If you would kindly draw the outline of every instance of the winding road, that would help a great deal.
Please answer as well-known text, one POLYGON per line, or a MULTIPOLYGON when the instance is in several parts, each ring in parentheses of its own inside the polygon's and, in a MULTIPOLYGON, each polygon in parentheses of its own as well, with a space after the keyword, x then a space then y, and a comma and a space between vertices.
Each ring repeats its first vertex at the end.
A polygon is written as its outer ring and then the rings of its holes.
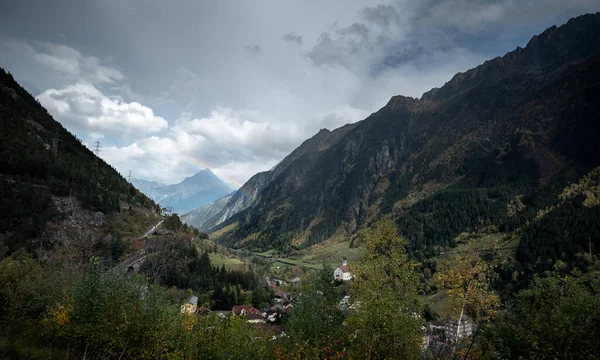
MULTIPOLYGON (((117 271, 124 272, 128 271, 129 268, 138 264, 144 261, 147 255, 145 249, 142 249, 135 254, 125 260, 112 268, 113 271, 117 271)), ((153 226, 140 237, 142 239, 146 237, 155 231, 164 221, 164 219, 159 222, 153 226)))

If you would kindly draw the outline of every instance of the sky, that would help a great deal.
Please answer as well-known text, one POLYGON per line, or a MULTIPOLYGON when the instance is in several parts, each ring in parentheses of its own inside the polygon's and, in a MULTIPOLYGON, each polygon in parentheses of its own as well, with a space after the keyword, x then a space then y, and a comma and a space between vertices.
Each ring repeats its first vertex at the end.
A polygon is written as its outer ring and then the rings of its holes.
POLYGON ((571 17, 600 10, 598 0, 493 0, 395 0, 391 1, 323 0, 203 0, 86 0, 21 0, 11 2, 0 14, 0 64, 45 106, 51 114, 89 147, 100 140, 100 156, 125 176, 131 171, 133 177, 172 185, 206 167, 236 188, 256 173, 273 167, 302 142, 324 128, 332 130, 344 124, 362 120, 386 104, 393 95, 420 97, 424 92, 485 61, 527 44, 530 38, 550 26, 563 24, 571 17))

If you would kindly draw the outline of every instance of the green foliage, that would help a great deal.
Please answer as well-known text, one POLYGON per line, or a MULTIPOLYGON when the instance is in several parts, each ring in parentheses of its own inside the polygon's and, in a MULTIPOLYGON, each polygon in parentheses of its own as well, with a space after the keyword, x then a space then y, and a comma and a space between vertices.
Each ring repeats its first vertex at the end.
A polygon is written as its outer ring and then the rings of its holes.
POLYGON ((285 325, 286 337, 283 345, 288 353, 293 353, 303 358, 326 358, 343 351, 347 344, 343 327, 344 315, 338 306, 340 300, 332 280, 333 269, 325 266, 317 275, 315 282, 302 291, 302 295, 296 300, 285 325))
POLYGON ((164 228, 172 231, 176 231, 180 230, 183 226, 183 224, 181 220, 177 214, 174 213, 166 217, 163 223, 164 228))
POLYGON ((600 352, 600 344, 597 340, 600 335, 600 280, 596 272, 585 276, 576 273, 570 276, 555 276, 547 278, 536 278, 531 287, 520 292, 511 306, 499 316, 497 320, 485 332, 485 341, 482 347, 487 350, 491 349, 501 358, 558 359, 598 359, 600 352))
POLYGON ((0 145, 0 233, 10 235, 7 245, 11 251, 25 245, 24 240, 39 237, 45 229, 47 222, 55 219, 56 211, 50 196, 76 196, 86 209, 103 212, 107 214, 120 211, 120 201, 126 201, 129 205, 156 208, 155 204, 131 185, 112 167, 96 156, 58 122, 54 120, 42 106, 14 80, 13 76, 0 68, 0 145))
POLYGON ((595 252, 600 246, 600 206, 586 207, 579 203, 570 201, 546 214, 538 221, 532 222, 526 229, 521 239, 517 253, 517 258, 524 266, 526 270, 540 272, 551 269, 554 264, 558 259, 574 265, 577 253, 588 252, 590 244, 595 252))
POLYGON ((255 305, 263 305, 270 302, 272 294, 264 288, 264 284, 251 268, 247 271, 227 270, 224 265, 219 268, 212 266, 208 252, 199 253, 194 243, 191 243, 181 236, 174 236, 168 239, 159 238, 147 240, 147 246, 152 252, 147 257, 140 269, 141 273, 146 275, 155 283, 170 287, 174 286, 181 289, 190 289, 197 293, 205 293, 212 291, 211 299, 214 309, 221 310, 230 310, 232 306, 239 305, 239 300, 242 296, 242 292, 253 291, 253 296, 252 300, 255 305))
POLYGON ((18 253, 0 262, 0 354, 15 358, 49 359, 80 358, 98 358, 113 359, 126 358, 145 359, 168 358, 255 359, 268 358, 267 335, 250 326, 241 318, 229 318, 222 320, 215 316, 199 317, 180 314, 178 302, 174 303, 164 288, 153 285, 138 277, 128 277, 104 271, 97 259, 92 259, 84 277, 65 278, 66 269, 39 265, 26 253, 18 253))
POLYGON ((347 321, 351 345, 351 354, 357 358, 419 358, 422 335, 420 331, 422 309, 418 294, 419 281, 414 269, 416 265, 408 258, 405 248, 407 243, 398 235, 393 221, 384 219, 376 227, 361 234, 361 244, 368 250, 360 266, 356 272, 351 289, 353 303, 347 321))

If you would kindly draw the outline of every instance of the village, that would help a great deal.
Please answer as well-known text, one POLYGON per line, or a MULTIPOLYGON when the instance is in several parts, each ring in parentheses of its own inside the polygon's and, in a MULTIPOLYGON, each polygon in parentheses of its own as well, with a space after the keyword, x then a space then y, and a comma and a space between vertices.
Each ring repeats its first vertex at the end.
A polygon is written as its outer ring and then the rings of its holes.
MULTIPOLYGON (((286 336, 282 328, 283 319, 293 311, 295 301, 302 297, 302 292, 298 292, 294 297, 300 277, 296 277, 288 281, 276 278, 265 276, 264 280, 266 285, 274 294, 271 306, 264 308, 258 308, 251 305, 243 304, 233 306, 230 311, 212 310, 203 304, 198 304, 199 298, 194 295, 189 298, 187 302, 181 306, 181 313, 190 316, 215 316, 225 320, 228 316, 237 317, 243 317, 247 323, 257 327, 272 336, 271 340, 275 341, 286 336)), ((448 346, 465 338, 471 337, 476 329, 473 322, 464 314, 460 320, 449 318, 441 320, 431 320, 422 326, 423 340, 423 349, 430 349, 441 352, 448 346)), ((346 259, 344 258, 341 264, 332 272, 332 284, 340 285, 352 281, 353 277, 346 259)), ((355 310, 360 308, 360 302, 352 302, 350 294, 345 294, 338 304, 338 308, 343 311, 355 310)), ((318 291, 318 295, 324 295, 318 291)), ((420 318, 419 314, 414 315, 420 318)))

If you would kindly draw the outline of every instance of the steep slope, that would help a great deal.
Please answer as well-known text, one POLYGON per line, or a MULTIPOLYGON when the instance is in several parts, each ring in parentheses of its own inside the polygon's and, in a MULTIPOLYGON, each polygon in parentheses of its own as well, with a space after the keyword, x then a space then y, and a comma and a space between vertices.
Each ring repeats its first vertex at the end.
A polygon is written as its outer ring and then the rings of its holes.
POLYGON ((156 182, 134 179, 133 183, 137 188, 162 206, 172 208, 174 212, 182 214, 198 207, 212 202, 230 193, 233 189, 219 178, 209 169, 204 169, 193 175, 194 176, 187 177, 179 183, 170 185, 164 185, 156 182))
POLYGON ((552 186, 577 179, 598 164, 600 125, 595 119, 600 107, 600 14, 579 16, 560 27, 552 27, 530 41, 528 45, 455 76, 441 88, 431 90, 418 99, 394 95, 386 106, 352 128, 339 140, 323 151, 298 155, 259 193, 254 205, 220 225, 238 224, 220 240, 228 244, 261 248, 306 246, 323 241, 339 231, 351 234, 384 214, 392 214, 414 251, 431 252, 437 246, 450 246, 458 233, 478 226, 491 225, 509 229, 526 222, 527 218, 509 219, 506 206, 518 195, 530 200, 552 186))
POLYGON ((289 155, 269 171, 258 173, 251 178, 238 190, 233 195, 219 213, 209 218, 203 219, 196 216, 196 222, 203 222, 202 230, 208 230, 222 223, 236 214, 244 210, 253 204, 256 200, 260 192, 275 178, 281 174, 295 161, 299 158, 305 155, 315 154, 326 150, 339 141, 350 131, 357 126, 358 122, 354 124, 348 124, 332 131, 325 129, 321 129, 316 135, 305 141, 289 155))
POLYGON ((233 192, 211 203, 203 205, 200 207, 182 215, 181 217, 181 221, 188 225, 193 226, 200 230, 207 230, 205 226, 206 221, 211 218, 218 214, 227 204, 235 192, 233 192))
POLYGON ((58 122, 54 120, 42 106, 14 80, 10 74, 0 68, 0 148, 0 258, 7 249, 10 253, 21 246, 31 250, 36 239, 47 239, 46 244, 41 240, 35 248, 56 245, 58 237, 49 240, 51 234, 56 234, 64 230, 63 226, 68 222, 81 231, 86 230, 87 225, 98 228, 104 225, 111 215, 127 209, 142 209, 146 215, 157 214, 157 205, 133 187, 114 169, 96 156, 58 122))

